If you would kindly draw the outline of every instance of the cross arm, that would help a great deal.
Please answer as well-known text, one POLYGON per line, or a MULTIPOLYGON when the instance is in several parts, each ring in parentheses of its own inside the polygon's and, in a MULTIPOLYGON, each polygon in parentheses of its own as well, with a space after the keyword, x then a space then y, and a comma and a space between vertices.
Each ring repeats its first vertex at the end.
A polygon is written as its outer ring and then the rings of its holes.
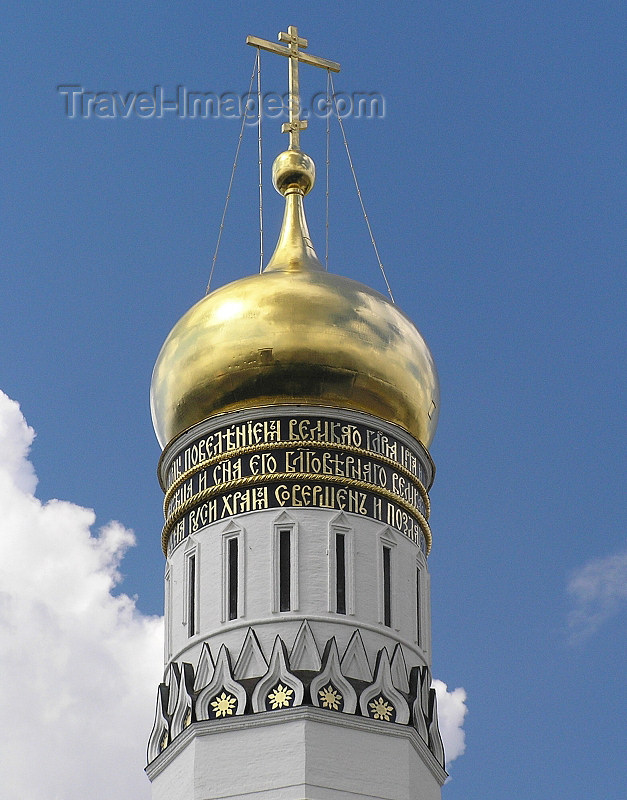
MULTIPOLYGON (((246 44, 257 47, 273 53, 288 57, 292 56, 290 49, 282 45, 254 36, 247 36, 246 44)), ((336 73, 340 71, 340 64, 336 62, 299 51, 297 57, 300 62, 326 69, 336 73)))

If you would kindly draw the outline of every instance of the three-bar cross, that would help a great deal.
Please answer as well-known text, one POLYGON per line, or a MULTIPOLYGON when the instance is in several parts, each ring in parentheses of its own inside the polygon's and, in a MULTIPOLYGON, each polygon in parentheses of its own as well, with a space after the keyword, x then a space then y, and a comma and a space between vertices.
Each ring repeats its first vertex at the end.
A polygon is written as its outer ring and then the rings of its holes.
POLYGON ((300 119, 299 61, 305 63, 335 72, 339 72, 341 67, 338 63, 302 52, 300 48, 307 48, 308 44, 307 40, 298 36, 298 29, 294 26, 289 26, 287 33, 279 32, 279 41, 288 43, 288 47, 253 36, 248 36, 245 43, 289 58, 289 122, 282 125, 282 133, 290 133, 290 141, 289 150, 300 150, 300 131, 307 127, 307 122, 300 119))

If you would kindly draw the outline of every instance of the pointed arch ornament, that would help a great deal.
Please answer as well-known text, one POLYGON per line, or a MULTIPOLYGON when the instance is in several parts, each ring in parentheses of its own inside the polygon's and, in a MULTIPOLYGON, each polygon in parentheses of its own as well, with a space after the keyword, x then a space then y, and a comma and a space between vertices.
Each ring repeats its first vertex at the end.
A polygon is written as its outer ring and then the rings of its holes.
POLYGON ((417 666, 411 669, 410 680, 411 693, 415 696, 412 706, 412 723, 425 743, 428 745, 429 740, 427 724, 428 712, 428 704, 423 703, 423 692, 422 688, 425 672, 429 669, 426 667, 417 666))
POLYGON ((171 735, 173 740, 177 736, 194 721, 194 672, 193 667, 190 663, 183 662, 181 666, 176 703, 171 724, 171 735))
POLYGON ((172 717, 175 709, 178 695, 178 689, 180 680, 181 672, 179 665, 172 661, 169 666, 166 681, 167 695, 167 713, 169 717, 172 717))
POLYGON ((234 668, 234 676, 236 680, 240 680, 248 678, 260 677, 267 671, 268 665, 256 635, 253 629, 249 627, 246 634, 245 638, 234 668))
POLYGON ((342 672, 346 677, 367 682, 372 681, 372 673, 361 634, 359 629, 355 629, 351 637, 341 660, 341 666, 342 672))
POLYGON ((311 702, 315 706, 354 715, 357 704, 357 695, 352 685, 342 674, 338 649, 335 636, 327 642, 323 656, 323 664, 322 671, 311 680, 310 687, 311 702))
POLYGON ((158 686, 154 722, 149 738, 147 749, 147 763, 149 764, 167 747, 170 742, 169 721, 167 713, 168 697, 168 687, 163 683, 158 686))
POLYGON ((240 716, 245 713, 247 700, 245 688, 233 678, 230 655, 226 647, 222 645, 218 654, 214 671, 210 680, 197 697, 196 706, 196 716, 197 720, 218 719, 230 716, 240 716))
POLYGON ((275 640, 268 670, 255 686, 252 696, 252 705, 253 713, 257 713, 302 705, 304 693, 304 686, 301 680, 289 671, 286 647, 278 635, 275 640))
POLYGON ((398 642, 394 648, 391 661, 391 669, 392 681, 395 687, 400 691, 406 693, 410 693, 410 687, 408 678, 408 674, 406 662, 401 644, 398 642))
POLYGON ((195 672, 194 691, 198 693, 206 686, 215 668, 215 663, 208 643, 204 642, 202 647, 201 654, 198 661, 195 672))
POLYGON ((439 728, 437 709, 437 698, 435 689, 431 688, 429 692, 429 715, 428 740, 429 748, 443 768, 445 767, 445 756, 443 744, 439 728))
POLYGON ((303 620, 298 632, 289 656, 289 662, 292 670, 297 671, 302 671, 319 672, 322 667, 322 663, 315 639, 307 620, 303 620))
POLYGON ((385 647, 378 652, 376 665, 374 681, 362 691, 360 698, 360 708, 362 715, 379 721, 394 722, 404 725, 408 724, 410 715, 408 703, 403 695, 397 690, 392 681, 389 655, 385 647))

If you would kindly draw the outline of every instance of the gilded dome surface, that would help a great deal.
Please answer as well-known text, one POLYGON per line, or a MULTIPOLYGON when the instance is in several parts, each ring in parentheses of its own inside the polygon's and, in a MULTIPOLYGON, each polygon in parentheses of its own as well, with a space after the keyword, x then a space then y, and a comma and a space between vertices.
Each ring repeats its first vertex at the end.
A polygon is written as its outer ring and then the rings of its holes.
POLYGON ((173 328, 157 359, 152 381, 151 402, 154 426, 161 446, 189 427, 217 413, 255 406, 289 403, 303 403, 365 411, 402 426, 428 447, 434 435, 439 405, 439 386, 435 365, 429 349, 410 319, 379 293, 355 281, 322 271, 274 271, 244 278, 213 291, 189 310, 173 328))
POLYGON ((410 319, 382 294, 354 280, 324 271, 310 242, 303 210, 304 172, 314 170, 303 153, 277 159, 281 172, 273 177, 287 200, 283 225, 275 253, 264 272, 232 282, 206 295, 179 320, 165 341, 154 368, 151 390, 151 405, 154 427, 162 448, 181 432, 215 414, 258 406, 299 403, 362 411, 399 425, 428 447, 434 436, 439 409, 439 383, 435 364, 427 345, 410 319))

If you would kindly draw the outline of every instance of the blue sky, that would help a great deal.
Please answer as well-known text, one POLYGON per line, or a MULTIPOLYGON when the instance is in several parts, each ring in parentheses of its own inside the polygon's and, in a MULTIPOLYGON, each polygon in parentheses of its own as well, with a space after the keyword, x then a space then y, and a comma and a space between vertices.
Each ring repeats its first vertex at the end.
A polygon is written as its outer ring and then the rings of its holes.
MULTIPOLYGON (((147 406, 151 370, 162 342, 175 322, 205 291, 239 131, 237 119, 67 117, 59 85, 78 85, 91 92, 152 93, 157 85, 171 98, 180 84, 191 91, 246 93, 254 57, 245 35, 273 39, 291 23, 308 39, 310 52, 342 62, 337 91, 379 93, 386 99, 383 119, 346 119, 345 126, 371 224, 394 295, 428 340, 439 369, 443 393, 439 429, 431 449, 438 470, 432 494, 434 547, 430 558, 435 676, 467 691, 466 754, 454 762, 444 798, 620 798, 625 797, 625 541, 626 239, 625 95, 627 11, 621 2, 317 3, 309 7, 285 2, 214 3, 13 4, 4 18, 2 207, 4 254, 0 299, 0 388, 18 402, 37 434, 31 454, 42 502, 56 497, 96 511, 97 525, 119 519, 138 539, 119 567, 125 578, 116 590, 135 596, 141 614, 162 613, 161 493, 155 473, 159 452, 147 406)), ((336 124, 331 133, 330 268, 385 291, 356 197, 336 124)), ((246 130, 214 280, 216 286, 258 270, 257 130, 246 130)), ((325 122, 312 120, 301 145, 318 162, 319 180, 306 205, 318 255, 324 254, 325 122)), ((272 250, 283 208, 269 181, 272 159, 287 144, 277 122, 264 121, 265 252, 272 250)), ((287 67, 283 58, 262 55, 263 90, 285 92, 287 67)), ((306 98, 325 89, 324 72, 303 66, 300 81, 306 98)))

